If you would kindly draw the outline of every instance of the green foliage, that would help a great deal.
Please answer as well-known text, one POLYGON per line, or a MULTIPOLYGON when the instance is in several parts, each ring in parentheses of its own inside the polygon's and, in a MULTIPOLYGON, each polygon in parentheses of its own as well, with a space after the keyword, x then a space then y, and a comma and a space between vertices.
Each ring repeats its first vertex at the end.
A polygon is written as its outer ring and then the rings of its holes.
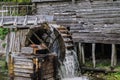
POLYGON ((3 42, 2 47, 5 48, 7 44, 5 42, 4 44, 3 42))
POLYGON ((0 39, 3 40, 4 40, 9 31, 7 28, 0 28, 0 39))
POLYGON ((7 74, 8 76, 8 69, 6 67, 6 61, 5 56, 1 56, 3 57, 0 57, 0 80, 9 80, 7 74))
POLYGON ((107 75, 106 78, 106 80, 120 80, 120 72, 115 72, 117 73, 112 73, 107 75))

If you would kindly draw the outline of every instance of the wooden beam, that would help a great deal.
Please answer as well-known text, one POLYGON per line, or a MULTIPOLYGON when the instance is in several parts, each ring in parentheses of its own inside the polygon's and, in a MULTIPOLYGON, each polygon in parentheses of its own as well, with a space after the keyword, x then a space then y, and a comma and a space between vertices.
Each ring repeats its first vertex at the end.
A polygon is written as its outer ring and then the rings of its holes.
POLYGON ((78 43, 78 47, 79 51, 78 49, 79 53, 79 58, 80 62, 79 60, 80 64, 82 63, 83 64, 85 64, 85 58, 84 49, 84 45, 82 43, 78 43))
POLYGON ((7 36, 7 41, 6 54, 6 61, 8 64, 9 59, 9 55, 10 43, 10 31, 7 36))
POLYGON ((93 43, 92 46, 92 55, 93 65, 94 69, 96 66, 95 53, 95 43, 93 43))
POLYGON ((80 65, 82 63, 82 59, 81 48, 81 43, 78 43, 78 49, 79 61, 80 65))
POLYGON ((85 55, 84 50, 84 46, 85 45, 81 44, 81 51, 82 59, 82 63, 85 64, 85 55))
POLYGON ((116 58, 116 49, 115 44, 112 44, 112 48, 111 59, 111 67, 114 67, 115 66, 117 61, 116 58))
POLYGON ((114 60, 114 66, 118 65, 117 64, 117 56, 116 49, 115 47, 115 51, 114 60))

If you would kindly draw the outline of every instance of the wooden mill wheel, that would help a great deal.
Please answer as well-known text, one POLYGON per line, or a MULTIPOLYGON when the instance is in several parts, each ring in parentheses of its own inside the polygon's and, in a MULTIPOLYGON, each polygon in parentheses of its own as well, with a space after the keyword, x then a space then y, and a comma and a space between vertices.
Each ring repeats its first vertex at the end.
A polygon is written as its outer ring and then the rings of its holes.
POLYGON ((26 41, 26 44, 27 46, 34 43, 35 44, 39 44, 44 43, 48 48, 50 52, 55 52, 60 60, 62 61, 64 58, 67 50, 69 53, 69 51, 74 50, 74 46, 72 37, 67 28, 66 27, 54 24, 50 24, 44 23, 39 27, 31 29, 27 36, 28 37, 26 41))
MULTIPOLYGON (((74 50, 73 40, 72 39, 71 35, 68 30, 64 27, 59 25, 54 24, 50 24, 44 23, 40 25, 38 26, 40 27, 35 27, 31 28, 27 35, 26 36, 25 47, 27 47, 33 45, 39 45, 43 44, 46 49, 46 51, 42 49, 43 50, 38 51, 39 55, 38 56, 37 52, 34 52, 34 54, 26 55, 23 56, 22 51, 20 55, 15 55, 11 54, 12 58, 10 58, 10 66, 11 66, 9 70, 10 72, 10 74, 14 75, 14 80, 39 80, 39 77, 35 75, 37 75, 39 74, 41 79, 50 80, 56 80, 55 78, 51 78, 51 77, 55 77, 54 75, 56 75, 57 74, 52 75, 52 76, 46 75, 48 76, 44 76, 40 74, 40 72, 37 72, 42 68, 37 68, 40 67, 41 67, 41 65, 44 65, 44 61, 48 61, 45 59, 47 58, 41 59, 44 57, 42 56, 41 58, 41 54, 44 55, 55 53, 57 56, 59 62, 62 63, 66 55, 66 53, 71 52, 74 50), (37 77, 34 79, 32 79, 33 76, 37 77), (41 64, 40 65, 40 60, 41 60, 41 64), (43 63, 42 61, 43 59, 43 63)), ((49 67, 47 64, 46 66, 48 66, 47 70, 49 68, 50 65, 54 65, 53 62, 54 64, 54 59, 53 58, 48 58, 51 59, 53 59, 52 61, 50 60, 48 62, 50 63, 49 67)), ((52 69, 56 68, 54 67, 52 68, 50 69, 52 69)), ((47 71, 46 73, 48 73, 47 71)))

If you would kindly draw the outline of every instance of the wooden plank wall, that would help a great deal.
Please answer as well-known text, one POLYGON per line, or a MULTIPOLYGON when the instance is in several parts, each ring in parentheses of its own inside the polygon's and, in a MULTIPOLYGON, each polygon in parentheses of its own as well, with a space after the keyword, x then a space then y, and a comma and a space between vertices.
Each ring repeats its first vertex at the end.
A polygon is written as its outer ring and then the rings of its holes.
POLYGON ((120 1, 118 0, 115 1, 111 0, 102 0, 96 1, 98 0, 93 0, 91 1, 79 1, 74 4, 71 4, 71 2, 65 2, 47 3, 37 3, 37 14, 54 14, 54 20, 55 20, 57 24, 63 25, 69 27, 73 35, 73 38, 75 42, 90 43, 107 43, 107 44, 111 43, 120 44, 120 35, 119 37, 120 31, 120 1))
POLYGON ((11 35, 10 40, 8 43, 9 45, 9 52, 20 52, 22 46, 23 48, 25 45, 26 36, 29 30, 30 29, 23 29, 25 30, 20 30, 13 32, 10 33, 10 37, 11 35))

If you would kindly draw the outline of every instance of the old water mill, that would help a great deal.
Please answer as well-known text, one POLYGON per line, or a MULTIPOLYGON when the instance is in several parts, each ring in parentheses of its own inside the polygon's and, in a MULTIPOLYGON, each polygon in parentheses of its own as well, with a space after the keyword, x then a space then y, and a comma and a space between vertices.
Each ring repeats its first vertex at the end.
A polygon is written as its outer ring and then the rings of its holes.
POLYGON ((78 77, 80 74, 79 63, 77 57, 77 55, 74 48, 74 44, 70 33, 64 26, 57 25, 49 22, 50 21, 45 18, 50 16, 37 15, 35 16, 20 16, 14 17, 16 16, 8 17, 2 17, 1 20, 1 26, 9 28, 11 30, 9 33, 8 37, 8 41, 9 45, 7 47, 7 55, 9 55, 7 58, 7 60, 9 68, 9 74, 11 78, 11 79, 18 80, 32 80, 30 79, 37 80, 54 80, 67 78, 71 78, 78 77), (15 32, 12 31, 16 30, 15 31, 15 32))
POLYGON ((103 72, 104 73, 111 72, 115 72, 120 71, 115 66, 119 66, 120 38, 120 1, 118 0, 32 0, 32 5, 26 5, 27 12, 30 8, 33 14, 27 14, 24 16, 13 16, 14 12, 17 12, 18 15, 19 11, 18 5, 9 6, 7 5, 3 5, 2 10, 3 11, 0 17, 0 27, 9 29, 9 32, 6 37, 7 46, 6 47, 6 60, 8 67, 8 73, 11 80, 90 80, 85 76, 81 76, 81 74, 87 71, 103 72), (101 68, 101 63, 107 60, 107 65, 103 68, 101 68))

